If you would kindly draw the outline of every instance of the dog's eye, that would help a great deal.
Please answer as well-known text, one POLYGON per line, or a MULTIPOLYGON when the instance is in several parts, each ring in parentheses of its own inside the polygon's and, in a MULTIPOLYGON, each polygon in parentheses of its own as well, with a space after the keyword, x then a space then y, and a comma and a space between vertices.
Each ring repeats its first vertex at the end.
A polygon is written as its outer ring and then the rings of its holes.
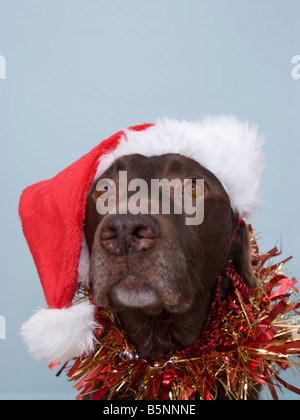
POLYGON ((109 195, 113 193, 114 189, 114 188, 111 182, 108 181, 110 180, 99 180, 97 184, 95 189, 95 193, 96 197, 104 197, 109 195))
POLYGON ((191 197, 196 198, 203 194, 203 187, 199 180, 195 179, 190 179, 185 181, 184 189, 185 193, 191 197))
POLYGON ((97 197, 103 196, 109 189, 109 186, 103 186, 100 190, 96 190, 96 193, 97 197))

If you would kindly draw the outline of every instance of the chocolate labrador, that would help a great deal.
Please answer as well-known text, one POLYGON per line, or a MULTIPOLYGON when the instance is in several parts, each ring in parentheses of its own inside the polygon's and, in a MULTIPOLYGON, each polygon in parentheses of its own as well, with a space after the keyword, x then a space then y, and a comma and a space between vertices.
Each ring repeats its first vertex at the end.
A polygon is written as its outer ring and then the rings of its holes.
MULTIPOLYGON (((85 233, 90 254, 90 287, 96 304, 111 311, 117 312, 127 335, 142 357, 153 359, 165 357, 178 350, 191 346, 201 335, 201 330, 209 308, 212 290, 217 277, 230 260, 249 288, 255 288, 255 281, 250 260, 250 242, 246 225, 242 224, 238 227, 239 217, 232 209, 228 195, 218 179, 209 171, 192 159, 175 154, 168 154, 149 158, 138 154, 120 157, 100 178, 114 181, 99 193, 98 180, 92 186, 88 195, 86 210, 85 233), (150 188, 152 179, 180 179, 183 186, 186 179, 204 179, 204 218, 202 223, 197 225, 189 225, 185 223, 186 213, 178 214, 172 210, 169 214, 123 214, 119 213, 100 215, 97 209, 97 198, 103 193, 116 194, 111 185, 118 185, 118 176, 121 170, 127 172, 128 183, 134 179, 143 179, 150 188)), ((221 298, 225 300, 230 287, 230 281, 224 277, 221 288, 221 298)), ((171 202, 175 200, 175 189, 170 196, 171 202)))

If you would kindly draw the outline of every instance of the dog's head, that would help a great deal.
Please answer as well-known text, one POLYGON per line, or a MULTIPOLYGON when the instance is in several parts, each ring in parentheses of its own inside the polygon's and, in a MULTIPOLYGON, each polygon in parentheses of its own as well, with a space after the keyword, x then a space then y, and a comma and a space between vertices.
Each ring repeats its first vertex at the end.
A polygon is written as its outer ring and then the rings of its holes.
MULTIPOLYGON (((109 310, 118 312, 125 328, 140 352, 146 357, 160 356, 176 349, 193 344, 198 338, 209 307, 211 292, 217 277, 230 259, 249 287, 255 287, 255 281, 250 262, 250 244, 247 228, 243 223, 237 228, 240 218, 232 209, 228 195, 219 180, 209 171, 192 159, 175 154, 168 154, 149 158, 138 154, 134 154, 118 158, 92 186, 87 199, 85 226, 85 233, 90 254, 90 269, 89 284, 96 304, 109 310), (134 179, 142 179, 149 188, 149 196, 143 198, 148 203, 149 214, 135 214, 115 211, 101 216, 96 208, 99 196, 115 197, 117 208, 121 201, 118 188, 120 180, 119 175, 121 171, 126 172, 128 185, 134 179), (170 213, 165 215, 160 202, 158 214, 151 214, 151 181, 155 179, 180 180, 180 188, 171 188, 170 193, 170 213), (205 215, 201 224, 186 224, 188 215, 184 206, 184 195, 188 195, 193 203, 200 195, 205 215), (183 203, 183 211, 178 215, 173 205, 176 200, 183 203), (195 182, 200 179, 205 181, 200 185, 195 182), (187 185, 184 180, 192 180, 187 185)), ((225 280, 220 291, 224 299, 230 285, 225 280)), ((128 191, 127 203, 133 195, 132 191, 128 191)))

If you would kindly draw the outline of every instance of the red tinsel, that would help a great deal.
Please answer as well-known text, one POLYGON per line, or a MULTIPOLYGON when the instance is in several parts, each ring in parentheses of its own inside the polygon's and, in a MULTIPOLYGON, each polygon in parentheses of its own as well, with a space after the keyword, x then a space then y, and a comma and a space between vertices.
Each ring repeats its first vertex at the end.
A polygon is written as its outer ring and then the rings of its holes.
POLYGON ((101 310, 97 313, 97 320, 101 326, 96 335, 98 341, 93 354, 76 359, 71 367, 65 365, 61 370, 67 369, 67 374, 70 380, 78 382, 75 387, 79 391, 78 400, 88 395, 92 400, 123 398, 155 400, 217 399, 221 388, 228 399, 246 399, 258 396, 258 385, 264 386, 274 399, 278 399, 277 388, 282 386, 300 395, 300 390, 284 381, 278 374, 278 370, 299 369, 300 345, 300 319, 298 312, 300 301, 292 298, 297 291, 295 285, 297 280, 288 278, 282 271, 282 265, 288 260, 275 264, 266 264, 270 259, 279 255, 277 247, 265 254, 259 254, 255 236, 250 226, 252 253, 252 263, 259 287, 248 292, 242 280, 234 270, 226 269, 217 280, 212 306, 200 339, 191 347, 175 353, 170 358, 151 363, 141 358, 128 340, 116 314, 101 310), (226 301, 221 302, 219 296, 220 279, 225 275, 232 279, 232 292, 226 301))

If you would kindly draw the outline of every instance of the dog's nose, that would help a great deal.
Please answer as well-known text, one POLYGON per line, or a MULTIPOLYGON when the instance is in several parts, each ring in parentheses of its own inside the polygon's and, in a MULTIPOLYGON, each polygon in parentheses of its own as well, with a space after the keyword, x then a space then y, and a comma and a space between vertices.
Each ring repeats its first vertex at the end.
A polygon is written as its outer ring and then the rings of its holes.
POLYGON ((114 215, 110 215, 104 220, 100 230, 100 243, 104 249, 113 255, 120 256, 129 255, 148 250, 153 246, 159 233, 158 223, 155 219, 148 215, 130 215, 132 214, 120 215, 116 214, 114 215))

